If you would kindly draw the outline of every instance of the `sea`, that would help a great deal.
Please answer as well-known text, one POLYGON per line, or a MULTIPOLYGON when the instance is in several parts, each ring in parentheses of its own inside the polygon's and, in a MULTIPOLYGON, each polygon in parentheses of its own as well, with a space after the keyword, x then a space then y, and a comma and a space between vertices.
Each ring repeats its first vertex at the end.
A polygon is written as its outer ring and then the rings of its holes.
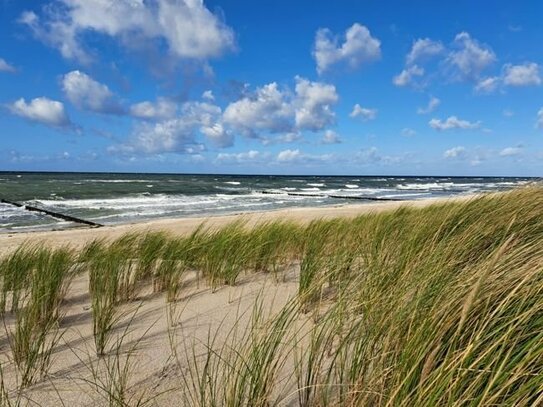
MULTIPOLYGON (((540 180, 534 178, 490 177, 429 177, 395 176, 311 176, 152 174, 124 173, 86 173, 0 172, 0 199, 37 207, 105 225, 121 224, 161 218, 203 217, 290 208, 341 205, 356 203, 373 203, 375 198, 383 199, 406 200, 462 195, 481 192, 500 191, 531 183, 540 180)), ((66 229, 81 225, 5 203, 0 203, 0 233, 11 233, 21 231, 66 229)))

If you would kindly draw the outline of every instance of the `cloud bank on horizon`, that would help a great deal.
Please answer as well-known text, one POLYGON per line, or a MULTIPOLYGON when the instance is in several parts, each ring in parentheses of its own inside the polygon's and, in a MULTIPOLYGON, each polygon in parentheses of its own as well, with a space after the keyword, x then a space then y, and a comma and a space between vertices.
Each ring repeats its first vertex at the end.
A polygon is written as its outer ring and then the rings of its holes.
POLYGON ((543 55, 539 46, 543 41, 543 28, 536 17, 543 15, 543 5, 536 0, 515 4, 498 0, 492 10, 476 9, 469 0, 447 2, 420 10, 416 20, 405 16, 414 14, 414 6, 397 1, 394 8, 373 1, 365 4, 316 4, 305 0, 292 4, 283 0, 269 4, 191 0, 53 0, 28 3, 6 1, 2 6, 0 32, 6 40, 0 48, 1 123, 0 170, 51 170, 359 174, 514 175, 541 175, 543 152, 543 55))

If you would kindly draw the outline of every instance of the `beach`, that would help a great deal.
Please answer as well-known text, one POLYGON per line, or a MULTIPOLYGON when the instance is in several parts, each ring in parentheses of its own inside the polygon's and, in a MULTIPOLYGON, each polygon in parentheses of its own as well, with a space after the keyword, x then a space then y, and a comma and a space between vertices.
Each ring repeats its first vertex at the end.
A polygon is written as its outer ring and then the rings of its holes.
MULTIPOLYGON (((503 363, 516 384, 539 378, 535 364, 543 349, 511 341, 510 333, 516 330, 515 337, 534 337, 540 308, 540 251, 542 194, 539 188, 523 188, 511 192, 409 201, 281 210, 204 218, 164 219, 123 225, 0 235, 2 288, 0 302, 4 329, 2 346, 0 399, 24 405, 131 406, 285 405, 290 406, 335 405, 384 405, 383 400, 410 403, 416 398, 449 397, 435 390, 435 380, 449 383, 449 371, 471 372, 476 361, 464 368, 463 357, 490 358, 485 364, 503 363), (486 342, 469 343, 475 335, 491 338, 488 343, 511 347, 513 353, 490 352, 486 342), (457 355, 444 364, 447 350, 457 355), (395 390, 406 386, 412 390, 404 394, 395 390), (510 355, 524 354, 520 362, 510 355)), ((479 369, 472 374, 458 377, 469 390, 468 382, 500 379, 479 369)), ((540 392, 526 391, 508 399, 535 401, 540 392)))
POLYGON ((302 223, 306 223, 314 220, 339 218, 343 217, 350 218, 364 214, 394 210, 404 206, 421 208, 431 204, 470 200, 477 194, 462 195, 462 196, 399 201, 375 202, 360 204, 347 204, 334 206, 294 208, 218 216, 163 219, 126 224, 106 226, 97 228, 79 227, 73 229, 23 232, 12 233, 8 232, 0 233, 0 254, 5 253, 18 247, 25 242, 40 242, 53 246, 67 245, 76 247, 80 247, 94 239, 114 239, 126 233, 152 231, 162 231, 177 235, 186 235, 190 233, 202 224, 212 227, 221 227, 237 220, 243 219, 250 226, 258 223, 282 220, 289 220, 302 223))

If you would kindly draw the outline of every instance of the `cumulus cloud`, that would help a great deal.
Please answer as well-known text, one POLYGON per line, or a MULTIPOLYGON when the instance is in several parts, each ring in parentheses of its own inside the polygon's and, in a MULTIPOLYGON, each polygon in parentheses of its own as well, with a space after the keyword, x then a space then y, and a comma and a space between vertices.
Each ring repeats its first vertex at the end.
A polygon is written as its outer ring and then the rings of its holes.
POLYGON ((193 154, 203 151, 205 147, 196 137, 201 134, 214 144, 220 147, 226 147, 233 144, 233 135, 224 128, 221 119, 222 112, 220 107, 206 102, 185 102, 181 107, 179 114, 174 118, 161 121, 155 123, 145 122, 139 123, 130 137, 124 144, 114 146, 109 150, 114 153, 134 154, 139 153, 149 154, 168 153, 180 153, 193 154))
POLYGON ((318 155, 308 154, 304 153, 298 149, 288 149, 282 151, 278 153, 276 159, 277 163, 282 164, 290 164, 294 163, 307 165, 308 164, 317 163, 328 162, 335 157, 331 154, 326 154, 318 155))
POLYGON ((536 86, 541 85, 542 81, 539 70, 539 65, 535 63, 524 63, 526 64, 519 65, 505 64, 504 67, 503 81, 505 85, 510 86, 536 86))
POLYGON ((523 150, 523 146, 517 146, 513 147, 507 147, 500 151, 499 155, 502 157, 512 157, 517 156, 521 154, 523 150))
POLYGON ((231 132, 224 128, 223 123, 211 123, 213 124, 204 125, 200 128, 200 132, 206 136, 208 140, 218 147, 223 148, 232 146, 234 142, 234 138, 231 132))
POLYGON ((416 65, 413 65, 403 70, 400 74, 396 75, 393 79, 393 84, 397 86, 406 86, 412 83, 414 77, 420 77, 424 75, 424 69, 416 65))
POLYGON ((425 73, 424 68, 417 64, 418 60, 422 62, 432 57, 442 54, 446 48, 438 41, 434 41, 428 38, 423 39, 418 39, 413 42, 410 52, 406 55, 406 66, 398 75, 394 76, 392 81, 394 85, 399 86, 417 85, 415 79, 418 77, 422 77, 425 73))
POLYGON ((443 153, 443 157, 449 159, 453 159, 464 158, 466 157, 466 153, 467 151, 465 147, 461 146, 457 146, 447 150, 443 153))
POLYGON ((74 59, 82 63, 89 63, 93 59, 80 41, 86 33, 98 33, 118 40, 130 48, 137 48, 140 42, 161 42, 165 43, 171 56, 181 59, 205 60, 219 56, 225 52, 235 48, 235 40, 233 31, 204 5, 203 0, 124 0, 111 1, 97 0, 56 0, 44 9, 44 15, 40 18, 34 11, 25 11, 18 20, 29 27, 37 38, 58 49, 65 58, 74 59))
POLYGON ((10 112, 27 120, 43 124, 48 126, 60 128, 67 128, 73 125, 65 111, 64 106, 61 102, 52 100, 45 97, 39 97, 27 102, 22 98, 7 106, 10 112))
POLYGON ((275 82, 259 87, 253 92, 246 92, 237 100, 227 105, 224 111, 211 100, 211 93, 204 94, 201 102, 186 102, 178 106, 168 100, 159 98, 156 103, 142 102, 131 106, 130 111, 132 116, 142 119, 126 142, 111 148, 111 152, 157 154, 163 152, 185 153, 194 149, 203 144, 198 140, 202 137, 219 148, 233 146, 235 133, 258 139, 264 144, 290 143, 302 139, 302 131, 320 132, 335 123, 335 114, 332 109, 339 99, 335 86, 319 82, 313 82, 297 76, 295 89, 281 88, 275 82))
POLYGON ((453 44, 454 49, 448 55, 446 61, 449 67, 453 69, 453 75, 456 79, 469 80, 474 80, 479 79, 481 72, 496 61, 496 56, 492 49, 485 45, 481 44, 476 40, 471 37, 469 33, 462 32, 456 35, 453 44))
POLYGON ((376 147, 371 147, 369 148, 363 149, 355 154, 354 159, 355 163, 359 164, 368 165, 372 164, 387 165, 397 163, 401 161, 403 157, 396 156, 382 155, 376 147))
POLYGON ((455 116, 451 116, 443 121, 439 119, 431 119, 429 122, 429 126, 434 129, 439 131, 443 131, 455 129, 465 130, 474 129, 480 128, 481 124, 480 122, 468 122, 470 121, 460 119, 455 116))
POLYGON ((496 62, 497 58, 491 47, 476 40, 468 32, 460 32, 455 37, 451 44, 446 47, 440 42, 425 38, 414 41, 411 49, 406 57, 405 68, 393 78, 393 83, 398 86, 414 85, 419 87, 427 85, 428 79, 422 83, 416 79, 425 75, 429 78, 435 77, 424 65, 429 59, 439 57, 438 76, 454 81, 467 81, 476 83, 475 90, 480 93, 487 93, 495 90, 501 81, 502 77, 483 77, 484 71, 496 62))
POLYGON ((432 112, 440 105, 441 101, 436 97, 431 96, 427 106, 425 107, 420 107, 417 109, 417 113, 420 114, 427 114, 432 112))
POLYGON ((272 137, 264 136, 260 137, 260 141, 261 141, 263 145, 272 145, 277 144, 292 143, 304 140, 300 132, 293 131, 288 133, 280 134, 272 137))
POLYGON ((63 76, 62 81, 62 88, 67 98, 76 106, 81 109, 97 113, 120 115, 126 113, 117 97, 113 94, 107 86, 96 81, 86 74, 80 71, 76 70, 63 76))
POLYGON ((294 92, 286 88, 281 90, 277 83, 273 82, 257 89, 254 93, 244 96, 240 99, 229 104, 225 109, 223 117, 225 123, 234 129, 250 137, 261 137, 261 133, 296 133, 303 130, 307 130, 315 132, 321 130, 335 122, 335 114, 332 109, 339 99, 335 86, 319 82, 313 82, 300 77, 296 77, 296 84, 294 92))
POLYGON ((406 65, 413 65, 416 61, 439 55, 443 53, 445 49, 442 43, 438 41, 434 41, 428 38, 418 39, 414 41, 412 47, 410 51, 406 57, 406 65))
POLYGON ((211 90, 207 90, 202 93, 202 98, 205 100, 210 101, 214 101, 215 99, 213 92, 211 90))
POLYGON ((328 70, 334 65, 342 63, 346 64, 352 68, 356 68, 362 64, 372 62, 381 58, 380 41, 372 36, 368 28, 358 23, 354 23, 351 27, 347 29, 341 42, 337 35, 335 35, 328 29, 325 28, 317 30, 314 47, 313 54, 317 64, 317 71, 320 74, 328 70))
POLYGON ((342 142, 340 136, 335 132, 331 130, 327 130, 324 134, 321 140, 322 145, 323 144, 338 144, 342 142))
POLYGON ((277 83, 274 82, 257 89, 252 95, 244 97, 230 104, 226 107, 223 115, 225 123, 248 136, 253 137, 257 137, 260 131, 265 131, 273 133, 290 131, 294 125, 294 110, 289 98, 288 91, 284 91, 280 90, 277 83))
POLYGON ((203 145, 196 143, 194 133, 194 127, 189 123, 180 119, 174 119, 152 124, 144 123, 139 126, 128 143, 110 148, 110 152, 155 154, 168 152, 185 153, 189 153, 203 150, 203 145))
POLYGON ((5 72, 12 73, 16 72, 16 70, 14 66, 10 64, 2 58, 0 58, 0 72, 5 72))
POLYGON ((336 104, 339 98, 334 85, 327 84, 319 82, 312 82, 306 79, 300 77, 296 77, 296 85, 295 90, 296 94, 294 102, 295 112, 295 124, 297 129, 304 130, 318 131, 335 122, 335 115, 331 107, 336 104))
POLYGON ((251 150, 247 152, 233 153, 219 153, 214 161, 219 164, 262 164, 266 160, 270 160, 270 154, 266 152, 262 152, 255 150, 251 150))
POLYGON ((292 150, 290 149, 280 151, 277 156, 277 161, 282 162, 290 162, 294 161, 298 159, 302 156, 302 154, 299 149, 292 150))
POLYGON ((130 115, 137 118, 148 120, 152 120, 173 118, 175 116, 177 109, 176 103, 168 99, 164 98, 158 98, 155 103, 147 101, 134 104, 130 107, 130 115))
POLYGON ((377 109, 360 107, 360 104, 355 104, 352 111, 349 116, 352 118, 356 118, 365 121, 373 120, 377 117, 377 113, 378 113, 377 109))
POLYGON ((479 93, 490 93, 496 90, 500 83, 501 78, 496 76, 492 76, 492 77, 483 78, 478 81, 475 87, 475 91, 479 93))

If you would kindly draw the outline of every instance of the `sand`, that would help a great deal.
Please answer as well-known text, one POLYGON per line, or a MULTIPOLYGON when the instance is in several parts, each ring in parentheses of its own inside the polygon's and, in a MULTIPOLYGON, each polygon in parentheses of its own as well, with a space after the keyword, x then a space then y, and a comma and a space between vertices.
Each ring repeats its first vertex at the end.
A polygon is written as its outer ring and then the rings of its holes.
MULTIPOLYGON (((251 314, 256 304, 263 304, 264 315, 273 315, 297 295, 299 266, 293 265, 278 276, 260 273, 242 276, 237 286, 222 286, 214 292, 203 282, 197 280, 195 271, 189 273, 180 300, 172 305, 166 302, 164 294, 154 294, 151 287, 144 287, 136 300, 122 306, 122 316, 116 325, 111 345, 122 340, 121 350, 103 358, 96 357, 93 336, 92 315, 87 275, 80 275, 70 285, 63 309, 65 313, 61 322, 62 338, 54 353, 48 377, 23 392, 23 405, 60 405, 83 406, 108 405, 108 389, 118 380, 117 360, 122 368, 128 359, 127 393, 131 399, 130 405, 135 405, 140 397, 151 405, 169 406, 194 405, 183 389, 183 380, 189 378, 195 367, 189 362, 195 358, 201 363, 205 359, 207 338, 215 338, 215 346, 232 343, 232 336, 237 326, 238 337, 243 335, 251 320, 251 314)), ((219 216, 214 218, 167 219, 135 224, 89 229, 9 234, 0 235, 0 251, 6 253, 25 241, 42 241, 47 244, 80 246, 95 238, 114 238, 128 232, 150 230, 163 230, 176 234, 186 234, 203 222, 219 227, 240 218, 237 216, 219 216)), ((390 202, 318 208, 291 209, 242 215, 250 224, 278 219, 306 222, 316 219, 347 217, 396 209, 402 206, 421 207, 438 202, 470 199, 468 197, 404 202, 390 202)), ((16 370, 10 359, 9 343, 5 331, 0 342, 0 359, 7 388, 15 388, 16 370)), ((290 394, 294 386, 293 377, 286 377, 280 388, 283 396, 290 394)), ((302 328, 311 322, 311 315, 300 315, 298 323, 302 328)), ((13 330, 13 316, 7 315, 4 325, 8 332, 13 330)), ((283 401, 285 406, 296 400, 294 392, 283 401)), ((291 354, 286 363, 293 363, 291 354)))
POLYGON ((25 241, 44 242, 51 246, 71 245, 78 248, 94 239, 113 239, 130 232, 155 231, 164 231, 177 235, 186 235, 204 222, 209 226, 221 227, 242 217, 251 225, 261 222, 277 220, 289 220, 304 223, 317 219, 329 219, 339 217, 354 217, 362 214, 379 212, 397 209, 402 206, 423 207, 434 203, 467 200, 472 198, 476 195, 463 195, 463 196, 444 198, 432 198, 419 200, 375 202, 370 203, 335 206, 283 209, 274 211, 258 212, 221 216, 185 218, 164 219, 96 228, 88 228, 84 227, 66 230, 5 233, 0 233, 0 255, 13 250, 25 241))

